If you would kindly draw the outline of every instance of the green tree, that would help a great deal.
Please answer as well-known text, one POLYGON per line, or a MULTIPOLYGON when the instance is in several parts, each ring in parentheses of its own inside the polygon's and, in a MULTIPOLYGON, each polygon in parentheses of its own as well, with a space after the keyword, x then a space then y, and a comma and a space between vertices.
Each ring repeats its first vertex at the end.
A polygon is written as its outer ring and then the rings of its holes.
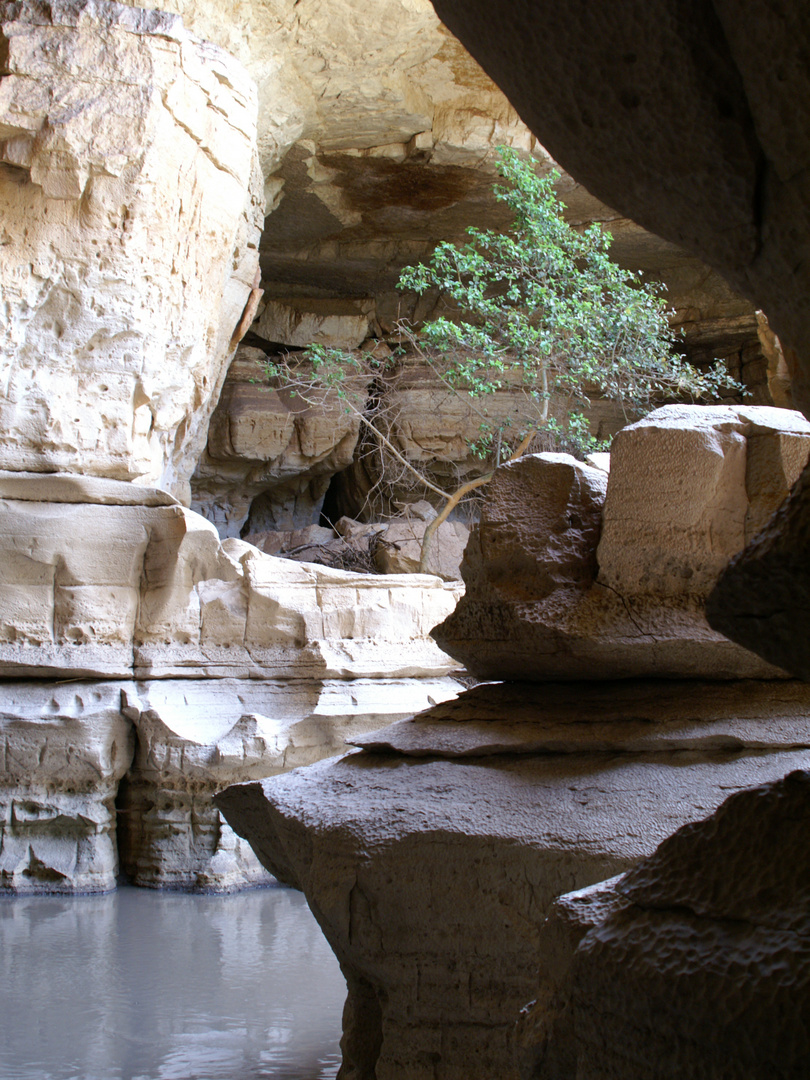
MULTIPOLYGON (((720 365, 700 373, 679 355, 659 286, 644 281, 641 274, 621 268, 609 257, 610 235, 597 224, 578 231, 567 224, 553 186, 557 175, 537 176, 532 165, 509 149, 500 149, 498 169, 506 184, 495 186, 496 197, 508 205, 515 219, 509 234, 470 227, 466 244, 439 243, 427 263, 403 270, 398 286, 420 294, 437 289, 456 307, 457 317, 439 317, 419 329, 401 328, 411 347, 448 389, 471 400, 480 420, 479 435, 470 448, 493 468, 449 493, 422 476, 423 483, 446 501, 425 535, 421 567, 425 569, 431 537, 464 495, 489 481, 496 466, 523 453, 538 433, 552 437, 558 447, 582 455, 597 447, 584 413, 593 395, 616 401, 629 422, 667 400, 715 398, 722 385, 738 389, 720 365), (489 404, 496 390, 522 388, 530 407, 523 410, 518 421, 498 415, 489 404)), ((359 387, 370 378, 386 380, 385 364, 364 370, 362 358, 335 350, 312 348, 310 356, 317 378, 298 390, 306 395, 317 384, 331 389, 388 447, 403 466, 413 469, 363 403, 359 387)), ((277 363, 271 373, 290 380, 292 372, 277 363)))

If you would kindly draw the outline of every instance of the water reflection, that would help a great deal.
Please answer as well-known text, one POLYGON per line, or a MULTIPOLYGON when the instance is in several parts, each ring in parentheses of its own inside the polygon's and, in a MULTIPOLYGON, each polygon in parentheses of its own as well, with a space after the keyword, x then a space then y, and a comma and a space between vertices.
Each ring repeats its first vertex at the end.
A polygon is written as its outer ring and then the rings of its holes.
POLYGON ((281 887, 227 896, 197 896, 124 887, 112 895, 82 898, 32 897, 0 900, 0 1080, 324 1080, 335 1077, 339 1064, 338 1043, 346 983, 301 894, 281 887))

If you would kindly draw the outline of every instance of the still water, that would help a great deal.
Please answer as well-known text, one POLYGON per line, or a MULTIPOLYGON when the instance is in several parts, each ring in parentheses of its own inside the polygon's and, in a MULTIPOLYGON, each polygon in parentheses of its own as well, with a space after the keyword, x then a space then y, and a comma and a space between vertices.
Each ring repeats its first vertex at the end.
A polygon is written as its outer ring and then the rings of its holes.
POLYGON ((346 987, 336 961, 300 893, 279 887, 226 896, 202 896, 123 887, 116 893, 98 897, 31 897, 0 900, 0 1080, 326 1080, 336 1075, 340 1060, 338 1046, 346 987))

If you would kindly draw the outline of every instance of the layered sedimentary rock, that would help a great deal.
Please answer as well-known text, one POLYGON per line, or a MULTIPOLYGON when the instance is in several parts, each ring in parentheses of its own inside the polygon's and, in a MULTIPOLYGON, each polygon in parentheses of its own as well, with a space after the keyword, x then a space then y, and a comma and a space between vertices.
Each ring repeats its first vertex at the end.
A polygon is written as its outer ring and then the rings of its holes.
POLYGON ((195 471, 193 507, 216 525, 222 537, 239 536, 250 515, 253 532, 263 529, 290 530, 317 523, 326 491, 332 476, 351 465, 360 427, 360 419, 340 408, 336 393, 328 391, 315 407, 289 389, 271 386, 265 368, 268 357, 260 348, 244 346, 237 350, 210 424, 207 445, 195 471))
POLYGON ((778 676, 779 671, 709 628, 702 606, 726 563, 763 527, 798 477, 810 451, 810 424, 795 412, 756 407, 665 407, 621 431, 613 443, 609 483, 603 472, 559 455, 539 455, 501 468, 492 482, 480 520, 465 553, 466 596, 454 613, 434 634, 438 642, 480 676, 528 679, 652 676, 733 678, 778 676))
POLYGON ((441 677, 420 679, 290 680, 213 680, 6 682, 0 688, 0 890, 11 892, 94 892, 114 889, 120 868, 134 884, 216 890, 240 888, 269 880, 251 850, 223 821, 210 800, 217 789, 236 781, 272 775, 343 752, 345 740, 454 696, 460 688, 454 679, 441 677))
POLYGON ((456 692, 457 683, 444 677, 458 666, 427 637, 432 626, 452 608, 462 588, 432 577, 372 576, 292 563, 266 555, 240 540, 220 541, 215 527, 164 492, 102 477, 0 472, 0 652, 2 731, 0 885, 14 891, 97 891, 114 887, 117 870, 115 802, 120 780, 127 774, 119 805, 125 871, 138 883, 204 888, 240 888, 265 878, 249 848, 233 835, 210 804, 214 789, 242 778, 265 776, 342 751, 344 737, 417 711, 456 692), (44 677, 70 681, 25 684, 15 680, 44 677))
POLYGON ((230 829, 212 803, 212 794, 231 783, 273 775, 344 752, 345 741, 388 721, 395 720, 456 695, 460 686, 451 678, 401 680, 382 678, 345 681, 167 680, 124 685, 121 710, 134 724, 137 735, 135 758, 121 786, 118 799, 119 825, 118 838, 122 868, 133 884, 222 890, 240 888, 270 880, 249 846, 230 829))
POLYGON ((810 775, 799 770, 780 780, 733 795, 709 819, 684 827, 623 877, 558 899, 543 931, 548 947, 538 1000, 523 1023, 525 1080, 588 1080, 595 1077, 628 1080, 691 1076, 804 1077, 810 1055, 807 1036, 810 959, 807 954, 807 906, 810 887, 805 860, 795 857, 810 818, 810 775))
MULTIPOLYGON (((150 506, 127 504, 132 488, 109 481, 84 489, 79 497, 95 501, 60 501, 58 478, 30 476, 26 481, 29 499, 4 499, 0 543, 3 552, 0 591, 0 670, 5 676, 26 677, 47 673, 110 677, 277 677, 353 678, 385 672, 391 677, 447 674, 455 665, 427 637, 433 625, 452 610, 461 588, 431 577, 387 576, 382 578, 299 564, 268 556, 239 540, 220 542, 215 527, 159 491, 146 492, 150 506), (49 502, 35 499, 40 482, 51 496, 49 502)), ((9 478, 19 494, 19 476, 9 478)))
POLYGON ((810 693, 799 683, 660 683, 591 685, 488 685, 359 742, 367 751, 261 782, 230 788, 215 800, 237 832, 248 837, 262 862, 280 879, 303 889, 345 972, 350 990, 344 1020, 344 1070, 359 1080, 467 1080, 516 1077, 514 1026, 521 1006, 535 995, 542 955, 539 928, 551 902, 560 892, 594 883, 631 866, 682 823, 700 818, 734 790, 779 777, 807 760, 810 693))
POLYGON ((19 892, 104 891, 115 887, 118 868, 115 800, 119 783, 132 762, 135 740, 133 725, 121 714, 121 689, 117 684, 52 683, 4 683, 0 693, 0 880, 0 890, 19 892))
POLYGON ((160 486, 187 501, 189 477, 205 442, 207 422, 224 378, 234 336, 256 276, 263 203, 256 153, 256 91, 242 66, 224 51, 192 36, 175 16, 107 3, 24 3, 0 4, 4 60, 0 91, 0 212, 3 222, 0 277, 5 305, 0 316, 0 349, 4 371, 0 419, 0 469, 75 472, 160 486))

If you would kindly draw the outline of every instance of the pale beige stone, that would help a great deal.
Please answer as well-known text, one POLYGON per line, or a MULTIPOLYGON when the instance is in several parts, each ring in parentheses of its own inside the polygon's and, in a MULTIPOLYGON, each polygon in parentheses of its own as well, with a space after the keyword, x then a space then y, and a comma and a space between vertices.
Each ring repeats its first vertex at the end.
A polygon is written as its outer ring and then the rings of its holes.
POLYGON ((236 327, 256 276, 262 205, 257 186, 255 88, 241 66, 219 48, 192 37, 175 16, 91 0, 43 5, 26 0, 0 6, 0 24, 6 55, 0 89, 0 124, 4 164, 0 178, 0 212, 3 220, 0 271, 5 306, 0 316, 0 347, 6 372, 0 399, 0 468, 24 471, 81 473, 157 486, 188 502, 188 480, 204 443, 207 422, 218 395, 236 327))
POLYGON ((132 761, 135 744, 133 725, 121 715, 121 683, 63 684, 4 682, 0 688, 0 892, 99 892, 115 888, 118 868, 115 800, 119 782, 132 761))
POLYGON ((706 595, 727 562, 758 532, 791 490, 810 454, 810 425, 798 412, 746 406, 667 406, 623 430, 614 441, 611 453, 611 475, 598 554, 600 582, 624 595, 706 595))
POLYGON ((252 328, 252 332, 270 342, 297 347, 307 347, 313 345, 349 350, 359 347, 369 335, 370 324, 374 311, 374 300, 312 299, 297 298, 293 301, 268 299, 252 328))
POLYGON ((136 759, 121 788, 119 840, 122 866, 134 885, 228 890, 269 881, 269 877, 246 842, 235 835, 212 804, 213 793, 231 783, 274 775, 342 753, 348 738, 450 698, 461 689, 451 678, 401 680, 382 678, 344 681, 166 680, 129 685, 124 698, 124 713, 133 720, 138 733, 136 759))
POLYGON ((218 404, 211 418, 207 445, 192 479, 192 507, 216 524, 222 537, 239 536, 251 510, 251 526, 256 532, 268 529, 287 530, 316 521, 330 477, 351 464, 361 421, 341 406, 335 392, 325 392, 316 405, 310 405, 299 395, 270 385, 266 371, 267 355, 256 347, 240 346, 230 366, 218 404), (260 495, 268 505, 265 513, 255 504, 260 495))
MULTIPOLYGON (((117 677, 214 677, 325 678, 441 676, 459 667, 429 638, 430 629, 451 611, 461 592, 460 584, 446 584, 436 577, 404 575, 373 576, 294 562, 266 555, 235 538, 221 543, 214 525, 180 505, 141 506, 3 500, 0 518, 0 673, 7 677, 58 675, 117 677)), ((51 492, 54 480, 44 477, 28 481, 33 492, 39 482, 51 492)))
MULTIPOLYGON (((437 515, 436 510, 426 501, 422 500, 404 508, 402 515, 389 521, 376 546, 375 561, 380 570, 385 573, 415 573, 419 571, 424 536, 428 525, 437 515)), ((426 572, 436 575, 447 581, 461 581, 461 563, 470 532, 462 521, 445 521, 438 528, 430 541, 426 572)))
POLYGON ((700 819, 736 789, 775 779, 806 761, 806 729, 795 740, 798 722, 810 709, 807 687, 795 683, 773 713, 771 685, 735 686, 722 716, 722 689, 688 692, 681 703, 671 694, 659 725, 660 693, 617 682, 591 704, 618 724, 616 744, 611 743, 608 723, 600 723, 593 748, 574 729, 589 727, 578 685, 557 688, 549 717, 537 687, 480 687, 412 723, 417 735, 404 754, 387 750, 378 739, 375 752, 361 752, 264 781, 226 789, 215 801, 238 834, 248 837, 260 859, 275 875, 303 890, 347 976, 349 996, 344 1016, 343 1069, 358 1080, 517 1080, 515 1025, 521 1006, 534 997, 543 956, 540 927, 552 901, 560 893, 595 883, 636 863, 681 824, 700 819), (488 757, 445 758, 446 739, 433 739, 449 709, 459 730, 467 723, 490 728, 488 757), (686 753, 674 730, 696 733, 705 718, 727 739, 686 753), (519 704, 527 740, 532 719, 541 727, 532 752, 515 754, 513 707, 519 704), (556 747, 547 740, 553 723, 558 728, 556 747), (631 748, 626 738, 634 725, 637 739, 631 748), (462 719, 470 702, 473 719, 462 719))

